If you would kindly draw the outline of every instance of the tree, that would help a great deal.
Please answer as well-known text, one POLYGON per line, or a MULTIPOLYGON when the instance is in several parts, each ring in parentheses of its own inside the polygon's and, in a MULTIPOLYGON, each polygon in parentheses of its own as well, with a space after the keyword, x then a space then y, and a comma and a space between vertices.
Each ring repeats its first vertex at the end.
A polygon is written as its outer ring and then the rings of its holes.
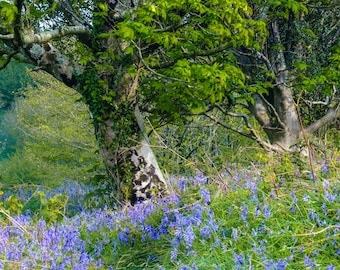
MULTIPOLYGON (((80 93, 90 108, 101 153, 112 181, 112 188, 118 199, 145 199, 163 191, 167 188, 148 142, 141 109, 160 119, 180 121, 186 116, 191 117, 197 114, 204 114, 219 123, 209 112, 218 107, 223 113, 242 117, 247 125, 245 131, 226 125, 246 136, 251 137, 267 148, 286 149, 301 136, 301 128, 292 94, 292 88, 287 86, 290 81, 279 29, 283 20, 279 15, 285 13, 297 16, 308 11, 305 4, 297 1, 267 1, 199 0, 181 0, 167 1, 163 0, 145 1, 82 0, 70 2, 62 0, 30 1, 19 0, 11 2, 0 2, 2 19, 1 24, 1 51, 3 67, 13 58, 22 58, 45 70, 80 93), (270 143, 264 142, 252 127, 247 114, 248 110, 252 112, 267 133, 270 143), (267 26, 271 26, 273 39, 267 36, 267 26), (263 72, 256 74, 254 66, 263 72), (231 111, 242 107, 242 111, 231 111), (265 55, 265 49, 272 53, 265 55), (286 134, 280 137, 275 133, 286 134), (271 104, 271 97, 276 101, 271 104), (269 63, 275 58, 275 63, 269 63)), ((322 2, 311 1, 307 4, 318 5, 322 2)), ((335 67, 333 71, 334 82, 337 75, 335 67)), ((339 109, 332 107, 337 114, 339 109)))
POLYGON ((19 184, 24 182, 32 184, 43 184, 49 187, 56 187, 67 178, 85 183, 94 178, 98 178, 104 173, 104 167, 98 155, 98 147, 95 140, 93 126, 90 119, 87 106, 78 100, 82 97, 76 92, 61 83, 48 74, 36 73, 31 73, 32 80, 34 80, 34 87, 28 86, 23 96, 17 98, 14 106, 3 117, 0 129, 6 132, 9 138, 15 141, 15 151, 11 151, 8 141, 4 152, 0 154, 0 159, 3 158, 0 163, 1 179, 8 184, 19 184))
POLYGON ((300 138, 306 139, 306 134, 312 134, 323 126, 330 123, 340 116, 339 96, 340 46, 339 1, 307 1, 303 3, 299 1, 252 1, 254 13, 253 18, 267 21, 268 37, 260 50, 246 50, 237 52, 240 62, 240 66, 247 76, 247 86, 254 86, 259 89, 253 95, 253 102, 248 103, 248 108, 256 118, 267 135, 269 140, 269 145, 257 136, 257 139, 264 148, 280 151, 295 151, 301 149, 295 146, 300 138), (307 108, 315 113, 309 113, 315 117, 309 117, 306 113, 307 108), (265 88, 265 92, 261 93, 260 88, 265 88), (247 63, 241 61, 242 57, 246 59, 247 63), (322 103, 323 108, 316 108, 322 103))
MULTIPOLYGON (((339 22, 340 16, 338 1, 251 1, 247 3, 253 8, 244 15, 246 19, 265 23, 266 31, 266 37, 257 29, 252 41, 227 47, 220 51, 216 50, 213 54, 194 53, 186 63, 181 63, 188 77, 193 76, 201 82, 206 82, 211 75, 216 77, 201 87, 205 94, 197 93, 194 101, 186 96, 190 89, 183 91, 186 87, 183 83, 179 88, 179 92, 171 91, 161 85, 162 90, 155 91, 157 84, 149 84, 147 88, 160 98, 155 102, 160 112, 164 111, 164 101, 169 100, 178 100, 178 105, 175 110, 173 104, 169 104, 169 110, 165 113, 174 117, 171 111, 203 114, 215 122, 244 136, 255 140, 267 151, 281 152, 286 151, 292 152, 304 150, 300 140, 308 142, 307 135, 313 133, 322 127, 333 122, 340 114, 339 98, 340 94, 338 89, 340 75, 339 48, 340 44, 339 40, 340 30, 339 22), (233 81, 224 92, 222 97, 217 97, 211 94, 216 84, 223 87, 222 83, 216 80, 226 75, 224 70, 221 75, 218 71, 213 69, 216 63, 220 66, 227 62, 231 64, 235 71, 233 75, 233 81), (204 61, 210 65, 197 73, 197 66, 204 61), (234 118, 243 119, 244 125, 240 126, 234 118), (258 121, 254 125, 253 117, 258 121), (184 103, 189 106, 183 107, 184 103)), ((215 23, 224 36, 230 30, 230 26, 225 27, 215 23)), ((178 67, 165 71, 175 77, 178 75, 178 67)), ((238 29, 232 29, 233 35, 239 35, 238 29)), ((198 89, 195 83, 195 89, 192 93, 198 89)), ((208 25, 206 32, 210 30, 208 25)), ((241 35, 243 39, 248 38, 241 35)))

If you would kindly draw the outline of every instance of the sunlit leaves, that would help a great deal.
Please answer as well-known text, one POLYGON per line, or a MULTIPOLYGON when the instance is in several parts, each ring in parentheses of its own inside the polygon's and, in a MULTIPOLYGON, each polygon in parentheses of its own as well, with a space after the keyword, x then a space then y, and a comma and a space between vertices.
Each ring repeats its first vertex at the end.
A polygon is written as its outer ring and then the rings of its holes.
POLYGON ((238 87, 242 89, 245 79, 243 74, 236 66, 221 63, 205 64, 192 63, 185 58, 176 62, 172 68, 166 69, 163 72, 169 79, 165 82, 148 80, 153 90, 145 90, 145 92, 151 94, 150 91, 154 94, 155 106, 161 111, 169 113, 176 112, 187 114, 193 113, 195 114, 204 112, 210 105, 223 101, 231 90, 238 87))
POLYGON ((1 1, 0 4, 0 23, 4 25, 4 26, 9 25, 11 25, 15 19, 16 15, 18 12, 17 8, 16 6, 5 1, 1 1))
POLYGON ((269 12, 272 16, 282 17, 286 19, 288 19, 289 15, 289 12, 291 12, 296 16, 298 17, 300 13, 308 13, 308 10, 304 2, 292 0, 276 0, 274 1, 268 1, 267 5, 271 8, 269 12))
POLYGON ((135 11, 135 15, 128 17, 122 22, 118 23, 113 34, 128 42, 124 52, 128 54, 138 53, 143 59, 143 64, 149 65, 146 72, 153 68, 157 69, 144 80, 143 94, 161 111, 171 114, 173 119, 175 113, 200 113, 212 104, 223 101, 228 93, 237 89, 243 89, 244 75, 234 62, 219 56, 222 53, 226 54, 229 49, 242 46, 260 48, 261 41, 266 35, 266 24, 261 21, 256 21, 249 18, 253 11, 246 1, 232 1, 213 0, 203 2, 199 0, 179 0, 171 1, 158 0, 154 1, 146 1, 135 11))

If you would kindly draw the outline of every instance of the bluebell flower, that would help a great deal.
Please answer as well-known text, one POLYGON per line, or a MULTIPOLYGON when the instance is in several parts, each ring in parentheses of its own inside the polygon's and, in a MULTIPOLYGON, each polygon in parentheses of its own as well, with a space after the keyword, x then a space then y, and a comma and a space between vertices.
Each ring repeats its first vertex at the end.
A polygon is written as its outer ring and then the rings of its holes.
POLYGON ((183 233, 184 234, 183 237, 186 244, 186 249, 189 250, 190 250, 194 240, 195 240, 196 237, 193 229, 191 225, 189 225, 185 230, 183 233))
POLYGON ((127 230, 123 232, 121 231, 118 232, 118 238, 121 243, 127 244, 129 243, 128 232, 128 227, 127 230))
POLYGON ((238 237, 238 232, 237 228, 232 228, 232 236, 234 241, 237 241, 238 237))
POLYGON ((335 201, 337 196, 335 195, 331 192, 327 190, 325 190, 325 196, 330 203, 331 201, 331 203, 335 201))
POLYGON ((255 217, 258 217, 260 212, 260 205, 257 205, 255 208, 255 217))
POLYGON ((245 258, 243 254, 238 254, 235 252, 233 252, 234 256, 234 263, 238 265, 244 265, 245 263, 245 258))
POLYGON ((322 210, 324 215, 327 216, 327 209, 326 204, 324 201, 322 205, 322 210))
POLYGON ((182 266, 178 269, 181 270, 191 270, 189 266, 183 265, 185 266, 182 266))
POLYGON ((323 188, 324 188, 326 189, 330 187, 330 184, 329 180, 325 179, 322 184, 323 184, 323 188))
POLYGON ((180 179, 177 183, 177 187, 181 190, 179 191, 184 191, 186 189, 187 185, 187 180, 185 179, 180 179))
POLYGON ((267 217, 267 219, 270 218, 271 212, 270 214, 270 210, 267 204, 265 204, 263 209, 263 213, 266 219, 267 217))
POLYGON ((205 239, 210 238, 211 232, 211 230, 209 226, 205 225, 204 224, 203 228, 200 229, 200 232, 202 236, 202 239, 205 239))
POLYGON ((303 199, 304 202, 309 203, 310 203, 310 196, 308 194, 304 194, 303 199))
POLYGON ((171 254, 171 260, 174 261, 178 258, 177 257, 178 252, 177 247, 175 247, 171 252, 170 256, 171 254))
POLYGON ((195 179, 195 183, 199 185, 206 185, 208 182, 208 178, 202 174, 198 174, 195 179))
POLYGON ((321 166, 322 172, 322 176, 324 176, 327 172, 328 171, 327 164, 325 163, 321 166))
POLYGON ((309 257, 306 255, 305 254, 304 261, 304 266, 306 266, 306 267, 311 265, 311 261, 309 257))
POLYGON ((232 213, 232 207, 229 207, 228 210, 228 215, 231 215, 232 213))
POLYGON ((200 193, 204 203, 207 204, 211 203, 210 202, 210 191, 205 189, 200 189, 200 193))

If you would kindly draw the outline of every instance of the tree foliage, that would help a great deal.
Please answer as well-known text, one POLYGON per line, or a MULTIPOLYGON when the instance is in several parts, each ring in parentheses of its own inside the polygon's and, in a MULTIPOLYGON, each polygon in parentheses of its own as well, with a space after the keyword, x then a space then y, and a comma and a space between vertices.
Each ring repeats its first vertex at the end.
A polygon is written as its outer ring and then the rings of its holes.
POLYGON ((147 112, 156 123, 178 122, 201 115, 222 126, 254 140, 267 150, 284 151, 296 151, 302 149, 297 145, 303 137, 308 145, 306 133, 312 133, 339 116, 339 4, 337 0, 322 1, 312 0, 308 1, 280 0, 274 1, 256 0, 242 1, 226 0, 195 0, 95 1, 31 1, 19 0, 4 4, 1 9, 2 14, 1 53, 5 67, 11 58, 22 57, 77 90, 81 94, 91 110, 98 142, 115 192, 128 199, 149 197, 152 192, 165 189, 166 183, 160 173, 155 159, 149 160, 152 155, 143 121, 143 112, 147 112), (309 111, 319 102, 324 99, 324 107, 311 115, 309 111), (234 125, 240 121, 227 122, 232 117, 243 120, 244 126, 234 125), (223 116, 218 119, 216 111, 223 116))

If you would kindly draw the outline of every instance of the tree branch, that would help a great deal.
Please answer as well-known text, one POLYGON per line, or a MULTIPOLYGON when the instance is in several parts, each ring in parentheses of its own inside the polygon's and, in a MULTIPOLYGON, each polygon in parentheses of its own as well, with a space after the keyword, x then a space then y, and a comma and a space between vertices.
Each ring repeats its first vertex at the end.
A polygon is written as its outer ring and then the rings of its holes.
POLYGON ((188 59, 199 56, 208 56, 213 55, 217 53, 221 52, 232 47, 231 43, 228 43, 223 46, 222 46, 209 50, 196 51, 194 52, 183 54, 179 56, 172 59, 173 60, 165 63, 160 63, 159 65, 155 65, 151 66, 151 68, 156 69, 167 68, 171 67, 179 60, 184 59, 188 59))
POLYGON ((335 106, 331 107, 328 111, 324 116, 305 128, 305 132, 311 134, 318 130, 322 127, 329 123, 338 117, 340 117, 340 103, 339 103, 335 106))
POLYGON ((4 69, 9 64, 11 60, 11 59, 19 52, 15 51, 9 54, 8 55, 6 61, 1 65, 0 66, 0 70, 4 69))
POLYGON ((211 115, 204 113, 203 115, 215 122, 217 124, 223 127, 238 133, 243 136, 251 139, 254 140, 256 139, 253 135, 252 133, 247 133, 244 131, 231 125, 226 123, 215 117, 211 115))
MULTIPOLYGON (((39 43, 44 43, 56 38, 58 38, 69 35, 76 35, 89 34, 89 30, 87 27, 81 26, 70 26, 70 27, 63 29, 58 29, 46 32, 34 34, 30 34, 24 35, 22 37, 22 43, 28 45, 26 44, 39 43)), ((10 34, 2 35, 0 33, 0 39, 3 40, 12 40, 16 37, 15 36, 14 34, 10 34)))
POLYGON ((284 129, 286 126, 287 125, 283 122, 274 106, 269 102, 268 102, 262 94, 258 94, 261 98, 267 105, 271 110, 275 116, 276 120, 277 118, 277 122, 280 126, 280 127, 284 129))

